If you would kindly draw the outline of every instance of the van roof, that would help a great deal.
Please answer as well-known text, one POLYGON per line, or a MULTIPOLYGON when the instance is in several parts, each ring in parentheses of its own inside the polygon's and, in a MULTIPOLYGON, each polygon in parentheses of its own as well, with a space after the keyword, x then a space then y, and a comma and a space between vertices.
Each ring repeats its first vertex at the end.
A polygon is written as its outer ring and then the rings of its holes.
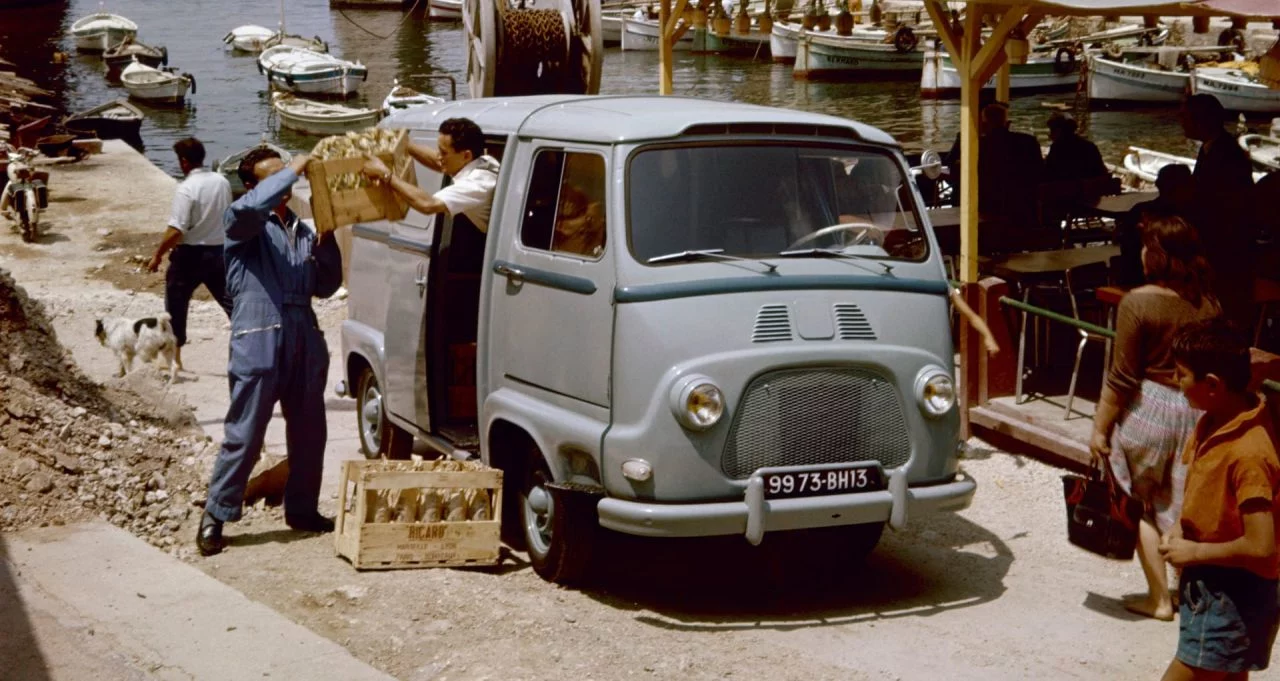
POLYGON ((443 120, 454 117, 465 117, 475 121, 485 133, 592 143, 619 143, 672 138, 690 130, 706 132, 768 132, 831 136, 851 136, 864 141, 898 147, 894 139, 879 129, 843 118, 793 110, 688 97, 639 95, 542 95, 462 100, 398 111, 383 121, 379 127, 436 130, 443 120))

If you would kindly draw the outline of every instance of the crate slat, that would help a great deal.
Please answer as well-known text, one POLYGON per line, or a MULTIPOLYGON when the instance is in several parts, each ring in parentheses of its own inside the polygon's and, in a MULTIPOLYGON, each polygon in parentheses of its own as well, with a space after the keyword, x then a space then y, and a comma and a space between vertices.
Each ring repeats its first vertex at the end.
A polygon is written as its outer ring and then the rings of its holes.
MULTIPOLYGON (((366 162, 363 157, 323 160, 312 160, 306 166, 312 194, 311 205, 314 221, 318 231, 325 232, 351 224, 381 220, 400 220, 407 214, 408 203, 386 184, 372 183, 360 188, 343 190, 329 190, 328 179, 335 176, 359 172, 366 162)), ((402 131, 392 154, 385 153, 377 155, 397 177, 416 186, 416 169, 407 152, 408 138, 407 131, 402 131)))

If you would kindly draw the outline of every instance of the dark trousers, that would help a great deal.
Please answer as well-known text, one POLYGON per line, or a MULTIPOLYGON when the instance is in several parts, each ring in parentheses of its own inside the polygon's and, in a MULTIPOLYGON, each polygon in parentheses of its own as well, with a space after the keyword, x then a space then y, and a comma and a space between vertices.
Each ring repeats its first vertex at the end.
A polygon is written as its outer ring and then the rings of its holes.
POLYGON ((231 399, 226 419, 224 440, 213 469, 205 510, 221 521, 239 521, 246 486, 260 451, 277 400, 285 421, 289 473, 284 500, 286 518, 302 518, 317 511, 327 434, 324 393, 329 361, 326 343, 309 308, 286 307, 283 323, 232 334, 230 349, 229 375, 231 399))
POLYGON ((165 301, 166 312, 171 316, 171 323, 179 348, 187 343, 187 324, 189 301, 199 285, 204 285, 210 294, 230 318, 232 310, 232 301, 226 290, 226 277, 222 246, 205 246, 179 245, 172 250, 169 257, 170 264, 166 274, 165 301))

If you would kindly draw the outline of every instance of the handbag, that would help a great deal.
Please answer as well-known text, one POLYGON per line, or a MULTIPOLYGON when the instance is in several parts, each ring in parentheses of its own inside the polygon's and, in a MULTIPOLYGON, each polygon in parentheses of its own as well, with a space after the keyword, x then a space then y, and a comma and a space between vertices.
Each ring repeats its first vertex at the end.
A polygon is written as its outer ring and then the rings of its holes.
POLYGON ((1087 477, 1071 474, 1062 476, 1068 523, 1068 539, 1071 544, 1107 558, 1122 560, 1132 560, 1137 542, 1139 524, 1144 508, 1143 503, 1126 493, 1115 481, 1109 470, 1104 472, 1094 468, 1087 477))

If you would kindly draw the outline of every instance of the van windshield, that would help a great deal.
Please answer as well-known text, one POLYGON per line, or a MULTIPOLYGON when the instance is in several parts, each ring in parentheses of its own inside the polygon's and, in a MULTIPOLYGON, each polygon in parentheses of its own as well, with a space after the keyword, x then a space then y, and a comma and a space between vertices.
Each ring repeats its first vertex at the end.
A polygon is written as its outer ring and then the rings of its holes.
POLYGON ((644 264, 655 258, 655 264, 681 262, 680 258, 663 258, 676 252, 714 250, 729 256, 752 258, 838 253, 875 259, 921 261, 929 254, 910 185, 894 155, 874 149, 754 143, 655 147, 640 150, 628 161, 628 239, 633 256, 644 264))

